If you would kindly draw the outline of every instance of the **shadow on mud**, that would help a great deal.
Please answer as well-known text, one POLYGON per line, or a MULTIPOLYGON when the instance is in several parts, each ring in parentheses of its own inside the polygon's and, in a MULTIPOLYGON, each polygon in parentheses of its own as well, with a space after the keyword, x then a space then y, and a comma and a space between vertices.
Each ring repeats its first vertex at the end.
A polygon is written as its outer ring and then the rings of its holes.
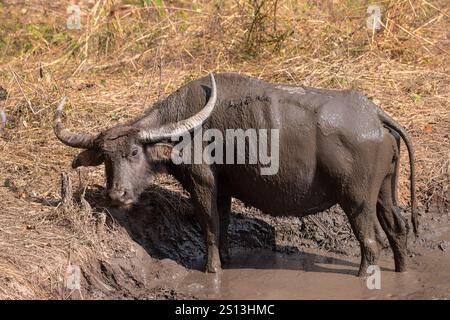
MULTIPOLYGON (((170 259, 189 269, 201 270, 205 261, 205 247, 201 230, 197 219, 190 204, 189 198, 177 191, 173 191, 153 184, 142 196, 138 205, 127 211, 121 209, 110 207, 99 189, 86 192, 87 199, 95 209, 107 208, 115 220, 126 229, 131 238, 141 246, 153 257, 159 259, 170 259)), ((310 253, 303 252, 294 246, 282 246, 276 244, 274 227, 262 220, 255 217, 250 217, 238 212, 233 212, 228 232, 230 246, 232 254, 231 261, 223 268, 235 269, 244 268, 267 269, 281 269, 302 270, 308 272, 329 272, 345 274, 356 274, 357 264, 343 260, 310 253)))

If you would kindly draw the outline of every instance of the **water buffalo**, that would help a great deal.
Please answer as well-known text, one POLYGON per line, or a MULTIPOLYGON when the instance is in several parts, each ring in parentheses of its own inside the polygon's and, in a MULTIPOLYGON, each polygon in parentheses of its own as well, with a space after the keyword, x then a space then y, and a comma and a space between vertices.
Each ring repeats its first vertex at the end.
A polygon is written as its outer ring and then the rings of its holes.
POLYGON ((379 223, 385 233, 393 250, 396 272, 404 271, 406 266, 408 223, 401 215, 397 206, 396 189, 401 137, 406 144, 410 161, 410 173, 412 223, 416 234, 418 226, 416 210, 413 152, 411 141, 404 129, 365 96, 353 90, 330 90, 268 83, 255 78, 234 74, 217 74, 198 79, 183 86, 133 120, 107 129, 96 135, 71 132, 62 125, 61 118, 65 98, 60 102, 55 115, 54 132, 61 142, 72 147, 84 149, 73 161, 72 167, 105 165, 108 195, 114 203, 126 207, 136 202, 153 174, 164 171, 174 176, 189 193, 202 228, 207 248, 206 271, 217 272, 228 257, 227 234, 232 196, 273 216, 304 216, 322 211, 338 203, 345 212, 361 248, 360 276, 365 274, 368 266, 376 264, 380 248, 379 223), (279 169, 275 175, 261 175, 259 163, 253 164, 174 164, 171 157, 176 142, 172 138, 200 127, 224 131, 228 129, 279 129, 279 169))

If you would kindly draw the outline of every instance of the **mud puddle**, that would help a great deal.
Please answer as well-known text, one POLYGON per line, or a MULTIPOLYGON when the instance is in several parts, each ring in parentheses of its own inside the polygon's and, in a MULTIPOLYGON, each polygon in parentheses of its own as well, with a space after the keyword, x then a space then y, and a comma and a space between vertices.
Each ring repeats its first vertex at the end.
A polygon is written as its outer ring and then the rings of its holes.
POLYGON ((191 271, 183 280, 177 289, 184 291, 201 298, 222 299, 425 299, 450 299, 450 253, 430 253, 416 258, 410 265, 410 271, 403 273, 394 273, 393 268, 393 262, 384 258, 379 264, 381 268, 381 289, 375 289, 369 290, 366 283, 368 279, 356 277, 359 260, 346 257, 341 258, 335 255, 305 253, 298 255, 288 255, 267 250, 239 252, 233 254, 233 263, 219 275, 208 275, 198 271, 191 271))
POLYGON ((422 217, 421 236, 417 240, 411 234, 408 243, 410 256, 407 273, 394 273, 394 263, 391 251, 386 244, 378 264, 381 269, 381 288, 369 290, 366 278, 357 277, 360 260, 358 243, 348 233, 345 218, 340 212, 329 212, 320 217, 320 224, 324 224, 334 232, 323 233, 314 221, 301 221, 297 219, 275 219, 252 211, 233 212, 229 232, 230 245, 232 254, 230 263, 218 274, 206 274, 199 270, 204 263, 205 249, 202 235, 198 222, 186 202, 169 193, 166 198, 171 196, 186 208, 181 215, 175 210, 159 211, 160 206, 152 205, 151 198, 140 208, 124 215, 114 214, 116 220, 127 232, 140 253, 133 261, 126 259, 122 265, 115 260, 105 263, 103 268, 93 267, 100 279, 112 287, 113 291, 105 291, 94 284, 90 285, 92 292, 101 290, 102 294, 91 295, 96 298, 173 299, 368 299, 450 299, 450 226, 448 215, 439 213, 422 217), (152 209, 149 215, 148 208, 152 209))
MULTIPOLYGON (((233 250, 232 263, 223 270, 221 274, 210 275, 197 271, 190 271, 177 288, 200 298, 221 299, 450 299, 450 250, 431 250, 424 248, 423 243, 411 243, 412 252, 409 263, 409 271, 402 273, 394 273, 394 263, 390 253, 386 251, 378 263, 381 269, 380 289, 369 289, 367 285, 367 278, 360 278, 356 276, 359 265, 359 258, 329 253, 323 250, 306 250, 300 253, 290 254, 275 252, 269 249, 253 250, 233 250)), ((443 227, 434 231, 439 241, 447 242, 450 238, 450 227, 443 227)))

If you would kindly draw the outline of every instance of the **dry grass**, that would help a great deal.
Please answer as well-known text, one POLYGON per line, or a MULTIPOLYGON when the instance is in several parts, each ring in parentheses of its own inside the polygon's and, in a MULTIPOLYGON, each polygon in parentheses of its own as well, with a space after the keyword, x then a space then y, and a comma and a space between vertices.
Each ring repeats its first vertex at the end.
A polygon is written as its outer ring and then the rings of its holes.
MULTIPOLYGON (((366 28, 367 1, 291 1, 287 0, 183 1, 112 0, 80 1, 83 28, 79 30, 66 30, 66 6, 57 2, 5 0, 0 2, 0 84, 10 93, 1 106, 8 116, 8 124, 0 144, 0 197, 3 209, 0 219, 0 298, 54 298, 68 263, 70 253, 107 252, 112 249, 115 236, 105 234, 101 240, 92 228, 92 221, 76 212, 64 213, 54 207, 59 198, 59 172, 69 170, 70 159, 76 151, 62 145, 53 136, 51 125, 55 104, 63 94, 70 97, 70 105, 67 112, 71 127, 80 130, 97 131, 138 114, 148 105, 190 80, 212 71, 240 72, 267 80, 331 88, 356 88, 364 92, 408 129, 413 138, 416 154, 418 195, 423 210, 435 203, 447 209, 450 202, 449 185, 450 159, 450 34, 450 8, 447 0, 402 0, 378 1, 383 7, 383 29, 375 34, 366 28)), ((82 185, 103 184, 103 177, 100 169, 82 169, 82 185)), ((405 206, 408 200, 407 166, 403 165, 399 196, 405 206)), ((74 181, 78 181, 77 173, 70 172, 74 181)), ((407 163, 404 152, 402 163, 407 163)))

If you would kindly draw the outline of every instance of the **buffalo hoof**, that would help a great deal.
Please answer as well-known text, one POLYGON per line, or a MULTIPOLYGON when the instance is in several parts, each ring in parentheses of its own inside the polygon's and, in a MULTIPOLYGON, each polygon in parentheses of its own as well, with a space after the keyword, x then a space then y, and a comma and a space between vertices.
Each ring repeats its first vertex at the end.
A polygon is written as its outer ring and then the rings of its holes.
POLYGON ((405 264, 399 266, 395 266, 395 272, 406 272, 407 270, 407 268, 405 264))
POLYGON ((209 263, 205 266, 204 271, 207 273, 219 273, 221 270, 221 266, 219 262, 215 263, 209 263))

